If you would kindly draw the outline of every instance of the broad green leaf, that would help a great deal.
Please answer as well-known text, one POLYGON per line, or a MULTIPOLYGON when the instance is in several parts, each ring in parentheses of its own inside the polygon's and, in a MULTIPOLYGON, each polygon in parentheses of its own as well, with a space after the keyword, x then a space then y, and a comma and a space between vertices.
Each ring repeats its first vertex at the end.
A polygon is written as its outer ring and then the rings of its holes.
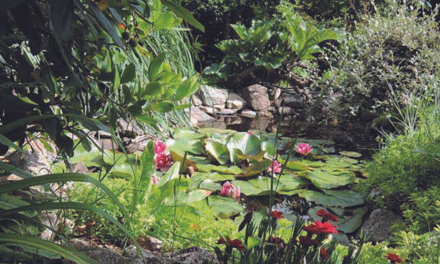
POLYGON ((308 190, 300 190, 298 193, 299 196, 305 199, 310 202, 314 202, 317 204, 325 206, 349 207, 364 204, 364 197, 360 194, 353 191, 347 190, 324 190, 325 194, 320 192, 308 190))
POLYGON ((222 189, 222 186, 218 183, 216 183, 211 180, 205 180, 201 182, 199 186, 200 189, 208 190, 212 192, 218 191, 222 189))
POLYGON ((223 174, 216 172, 212 173, 211 172, 208 176, 208 179, 212 180, 214 182, 220 182, 233 180, 235 179, 234 175, 230 174, 223 174))
POLYGON ((166 29, 170 28, 174 26, 175 18, 175 16, 173 12, 168 11, 161 13, 159 16, 154 19, 154 25, 153 30, 157 30, 166 29))
POLYGON ((339 221, 337 229, 345 233, 351 233, 355 231, 362 225, 364 216, 367 212, 368 210, 366 207, 362 207, 357 209, 350 213, 350 216, 339 217, 339 221))
MULTIPOLYGON (((276 193, 273 191, 271 192, 271 180, 273 180, 273 188, 272 190, 275 190, 278 181, 275 179, 268 177, 258 177, 258 178, 246 181, 236 180, 231 183, 236 187, 240 187, 241 191, 241 193, 245 194, 247 196, 258 196, 269 195, 272 193, 276 193)), ((278 188, 282 187, 280 184, 278 188)))
POLYGON ((174 99, 177 101, 179 101, 190 96, 191 95, 195 92, 196 92, 199 86, 197 82, 199 76, 195 75, 194 76, 188 79, 187 79, 180 84, 176 91, 176 94, 174 99))
MULTIPOLYGON (((293 171, 308 171, 309 169, 309 167, 302 162, 296 161, 289 161, 288 163, 287 161, 286 168, 287 168, 293 171)), ((282 165, 284 162, 285 161, 281 161, 282 165)))
POLYGON ((12 148, 21 153, 23 152, 21 148, 19 147, 13 142, 4 136, 0 134, 0 144, 2 144, 9 147, 10 148, 12 148))
POLYGON ((149 78, 150 82, 154 82, 155 81, 157 76, 161 70, 161 68, 165 60, 165 53, 163 52, 159 54, 150 62, 148 70, 148 80, 149 78))
POLYGON ((122 84, 133 81, 135 79, 136 75, 136 69, 134 64, 132 63, 130 63, 123 71, 122 76, 120 80, 121 85, 122 84))
POLYGON ((218 163, 222 165, 228 163, 229 159, 229 151, 227 147, 225 145, 215 141, 207 141, 205 147, 205 148, 212 156, 218 163))
POLYGON ((265 151, 264 157, 267 159, 268 159, 272 160, 277 158, 277 152, 275 148, 275 145, 271 143, 268 141, 263 141, 261 144, 261 148, 264 152, 265 151))
POLYGON ((201 139, 206 137, 206 135, 199 133, 190 129, 176 128, 174 132, 173 137, 175 139, 181 138, 182 139, 201 139))
POLYGON ((164 101, 159 101, 161 102, 154 103, 151 105, 151 109, 155 111, 163 113, 172 111, 174 107, 174 104, 170 102, 164 101))
POLYGON ((162 4, 164 5, 172 11, 179 17, 183 19, 191 25, 200 30, 204 33, 204 26, 196 20, 193 16, 191 12, 177 4, 176 2, 168 0, 161 0, 162 4))
POLYGON ((299 175, 308 179, 317 187, 321 189, 331 189, 347 185, 352 183, 355 181, 355 177, 347 173, 345 173, 338 175, 331 174, 327 172, 323 171, 321 171, 315 170, 317 171, 313 171, 299 174, 299 175))
POLYGON ((339 155, 340 154, 344 156, 355 158, 358 158, 362 156, 362 154, 357 152, 349 151, 339 151, 339 155))
POLYGON ((229 150, 230 154, 230 159, 232 163, 234 160, 234 158, 232 154, 234 149, 240 149, 244 155, 256 155, 260 153, 262 151, 261 146, 261 142, 259 138, 257 136, 248 134, 243 132, 239 132, 241 133, 237 133, 230 138, 229 141, 226 146, 229 150))
POLYGON ((197 139, 189 139, 178 138, 174 139, 169 139, 164 143, 166 144, 169 151, 173 151, 183 157, 185 153, 186 152, 197 155, 201 155, 203 150, 202 144, 201 140, 197 139))
MULTIPOLYGON (((188 168, 191 167, 195 170, 197 171, 198 169, 197 165, 191 160, 187 156, 185 159, 185 163, 182 167, 182 171, 180 172, 187 172, 188 168)), ((173 161, 176 162, 176 161, 181 163, 182 165, 184 158, 184 157, 173 151, 170 151, 170 154, 173 161)))
POLYGON ((165 91, 165 87, 158 82, 154 81, 148 84, 147 85, 143 92, 143 95, 153 96, 156 95, 158 96, 163 94, 165 91))
POLYGON ((212 208, 213 212, 220 217, 225 219, 238 214, 243 211, 243 208, 241 204, 229 197, 225 197, 218 195, 212 195, 208 197, 208 203, 210 208, 212 208))
POLYGON ((187 198, 185 202, 189 204, 192 203, 198 202, 204 199, 209 196, 212 192, 212 191, 211 191, 207 189, 203 190, 194 190, 188 193, 187 198))
POLYGON ((292 174, 283 174, 280 178, 279 180, 280 184, 277 189, 277 193, 285 195, 292 195, 297 193, 297 190, 302 189, 308 186, 310 183, 309 181, 301 177, 298 177, 292 174))
POLYGON ((244 177, 248 177, 262 174, 263 170, 264 171, 272 165, 272 161, 268 160, 262 160, 262 161, 255 163, 248 167, 244 168, 242 172, 241 173, 236 175, 237 178, 244 177))
POLYGON ((174 162, 174 163, 163 177, 160 178, 158 185, 159 187, 163 186, 173 179, 178 179, 180 176, 179 172, 180 166, 180 162, 176 161, 178 162, 174 162))
POLYGON ((157 124, 157 120, 148 115, 144 114, 139 114, 135 115, 135 118, 144 123, 147 124, 154 126, 157 124))

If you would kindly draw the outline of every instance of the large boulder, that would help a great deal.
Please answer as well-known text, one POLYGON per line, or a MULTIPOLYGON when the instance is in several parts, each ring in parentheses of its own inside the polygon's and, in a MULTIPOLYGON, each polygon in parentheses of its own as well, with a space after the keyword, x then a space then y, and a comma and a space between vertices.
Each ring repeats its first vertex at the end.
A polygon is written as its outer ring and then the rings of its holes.
POLYGON ((203 105, 208 106, 221 106, 223 109, 225 106, 225 104, 228 98, 228 94, 227 90, 223 89, 220 89, 213 87, 205 85, 202 85, 199 90, 198 93, 202 101, 203 105))
POLYGON ((392 225, 398 222, 402 222, 403 221, 402 217, 386 209, 380 208, 373 211, 367 220, 363 224, 362 228, 364 232, 365 236, 369 238, 369 241, 376 242, 383 241, 391 237, 392 237, 392 233, 390 229, 392 225))
POLYGON ((243 109, 247 104, 246 100, 245 100, 241 97, 238 95, 234 93, 230 93, 228 96, 228 98, 226 104, 227 108, 232 109, 243 109))
POLYGON ((285 93, 282 95, 283 101, 283 105, 286 106, 292 107, 294 109, 301 109, 306 108, 309 106, 307 101, 302 94, 291 94, 285 93))
POLYGON ((267 109, 270 105, 270 102, 269 97, 267 93, 267 88, 257 84, 253 85, 245 88, 243 94, 244 97, 248 103, 249 107, 254 110, 258 111, 267 109))

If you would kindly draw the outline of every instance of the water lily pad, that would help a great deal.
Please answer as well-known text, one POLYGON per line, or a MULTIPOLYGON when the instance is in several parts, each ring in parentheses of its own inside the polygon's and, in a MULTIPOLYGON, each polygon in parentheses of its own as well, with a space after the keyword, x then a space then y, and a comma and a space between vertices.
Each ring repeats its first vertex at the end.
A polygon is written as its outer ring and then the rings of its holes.
POLYGON ((245 168, 242 172, 236 175, 237 178, 244 177, 248 177, 252 176, 259 175, 268 168, 272 165, 272 161, 268 160, 262 160, 262 161, 255 163, 250 166, 245 168))
POLYGON ((346 173, 338 175, 331 174, 327 172, 319 171, 311 171, 313 172, 309 172, 301 174, 300 175, 308 179, 317 187, 321 189, 330 189, 339 187, 347 185, 352 183, 355 181, 355 177, 351 175, 346 173))
POLYGON ((356 158, 358 158, 362 156, 362 154, 357 152, 349 151, 339 151, 339 154, 349 157, 356 158))
MULTIPOLYGON (((271 193, 271 178, 269 177, 258 177, 258 178, 247 181, 241 181, 237 180, 232 182, 232 184, 236 187, 240 187, 242 193, 248 196, 255 196, 270 195, 271 193)), ((273 189, 276 186, 278 181, 275 179, 273 179, 273 189)), ((280 187, 284 186, 280 184, 279 187, 280 187)))
POLYGON ((222 165, 228 163, 229 161, 229 151, 227 147, 225 145, 215 141, 207 141, 206 144, 205 148, 218 163, 222 165))
POLYGON ((173 151, 180 155, 180 156, 184 156, 185 152, 189 152, 189 153, 197 155, 201 155, 203 149, 202 146, 202 141, 199 139, 191 139, 193 140, 179 138, 177 139, 170 139, 166 141, 167 149, 169 152, 173 151))
POLYGON ((264 152, 265 151, 264 157, 271 160, 276 158, 277 156, 277 152, 274 144, 269 142, 270 141, 263 141, 261 144, 261 148, 264 152))
POLYGON ((159 181, 158 186, 162 186, 166 184, 168 182, 173 179, 178 179, 179 177, 180 161, 179 163, 178 161, 174 163, 163 177, 161 177, 159 181))
POLYGON ((310 181, 301 177, 298 177, 292 174, 283 174, 279 181, 281 186, 279 186, 277 191, 279 194, 286 195, 293 195, 297 193, 297 190, 302 189, 306 187, 310 184, 310 181))
MULTIPOLYGON (((195 170, 198 170, 198 168, 196 164, 191 160, 187 157, 186 159, 185 157, 185 162, 182 168, 183 173, 184 172, 187 171, 188 168, 191 167, 195 170)), ((183 163, 184 159, 184 156, 182 156, 177 153, 173 151, 170 151, 170 153, 171 157, 174 162, 178 162, 183 163)))
POLYGON ((201 189, 208 190, 212 192, 216 191, 221 190, 222 186, 218 183, 213 182, 213 181, 209 179, 207 180, 202 181, 199 187, 201 189))
POLYGON ((367 212, 369 210, 365 207, 355 209, 352 215, 348 216, 340 217, 339 219, 340 221, 337 229, 345 233, 351 233, 355 231, 362 225, 364 216, 367 212))
POLYGON ((234 215, 236 215, 243 211, 243 208, 241 204, 229 197, 225 197, 218 195, 210 195, 208 198, 208 203, 210 208, 212 208, 213 212, 217 215, 222 218, 228 218, 234 215))
POLYGON ((206 180, 209 176, 209 173, 208 173, 197 172, 193 174, 190 179, 190 190, 195 190, 199 189, 199 187, 202 181, 206 180))
POLYGON ((307 201, 314 202, 317 204, 325 206, 349 207, 364 204, 364 197, 360 194, 356 192, 348 190, 324 190, 325 194, 320 192, 308 190, 300 190, 298 193, 299 196, 306 199, 307 201))
POLYGON ((214 182, 228 181, 233 180, 235 179, 234 175, 230 174, 222 174, 215 172, 214 173, 210 173, 208 176, 208 179, 212 180, 214 182))
POLYGON ((189 129, 184 129, 178 128, 176 129, 175 130, 173 136, 176 140, 177 138, 181 139, 201 139, 206 137, 206 135, 189 129))
POLYGON ((232 163, 234 160, 234 158, 232 154, 234 149, 240 149, 243 154, 246 155, 255 155, 259 154, 262 150, 261 147, 261 143, 260 139, 256 136, 241 132, 242 133, 237 133, 230 138, 229 141, 226 146, 229 150, 231 154, 230 159, 232 163))
MULTIPOLYGON (((293 171, 307 171, 309 170, 308 166, 301 162, 297 161, 288 161, 286 167, 287 168, 293 171)), ((283 163, 284 163, 284 161, 280 162, 283 163)))
POLYGON ((326 166, 346 167, 349 167, 353 165, 353 164, 357 164, 359 161, 355 159, 347 158, 349 157, 339 156, 326 156, 326 166))
POLYGON ((213 191, 207 190, 196 190, 192 191, 187 194, 187 198, 186 203, 192 203, 200 201, 204 199, 209 196, 212 192, 213 191))

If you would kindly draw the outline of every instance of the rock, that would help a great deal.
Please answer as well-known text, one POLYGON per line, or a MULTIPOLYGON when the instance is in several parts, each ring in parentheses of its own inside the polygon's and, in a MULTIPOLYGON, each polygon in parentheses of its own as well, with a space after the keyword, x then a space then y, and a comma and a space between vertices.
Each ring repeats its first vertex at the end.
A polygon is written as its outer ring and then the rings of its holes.
POLYGON ((213 121, 215 119, 201 110, 197 107, 191 107, 190 116, 191 114, 191 122, 196 125, 203 122, 213 121))
POLYGON ((303 96, 304 95, 296 94, 283 94, 282 99, 283 97, 284 106, 288 106, 293 108, 296 109, 300 109, 307 108, 308 106, 308 104, 306 100, 303 96))
POLYGON ((203 128, 209 128, 222 129, 226 129, 226 123, 222 121, 218 121, 214 120, 212 121, 200 122, 198 123, 198 127, 203 128))
POLYGON ((201 264, 208 263, 219 264, 216 256, 208 250, 194 247, 192 248, 182 250, 178 252, 166 253, 153 253, 145 249, 140 249, 142 256, 140 256, 134 246, 130 246, 125 249, 126 257, 129 262, 135 264, 141 264, 145 263, 152 264, 173 264, 177 263, 182 264, 201 264))
POLYGON ((228 98, 226 102, 226 107, 230 109, 239 109, 237 110, 243 109, 246 105, 247 107, 247 102, 243 98, 238 95, 234 93, 232 93, 228 95, 228 98))
POLYGON ((116 252, 106 248, 101 248, 91 246, 91 242, 83 238, 74 238, 70 240, 71 245, 76 249, 87 255, 91 258, 95 260, 100 263, 111 264, 118 264, 131 263, 127 259, 123 257, 116 252))
POLYGON ((151 139, 150 136, 142 136, 134 139, 133 142, 126 146, 126 150, 128 154, 132 154, 136 152, 143 152, 145 149, 147 145, 149 140, 151 139))
POLYGON ((72 171, 73 172, 79 173, 83 174, 88 175, 89 171, 87 167, 84 163, 80 162, 78 163, 77 163, 73 166, 72 171))
POLYGON ((192 98, 192 102, 194 106, 198 106, 202 105, 202 102, 199 96, 195 95, 193 95, 192 98))
POLYGON ((258 118, 252 121, 249 127, 249 130, 253 130, 264 131, 262 132, 266 131, 267 126, 268 127, 271 120, 270 119, 258 118))
POLYGON ((277 88, 273 89, 273 90, 269 92, 269 99, 272 101, 277 100, 280 96, 282 92, 283 91, 279 88, 277 88))
POLYGON ((272 118, 274 117, 272 113, 268 110, 263 110, 259 111, 257 115, 258 115, 258 117, 268 118, 272 118))
POLYGON ((200 105, 198 108, 202 111, 208 114, 213 115, 215 114, 216 110, 215 111, 214 107, 211 107, 200 105))
POLYGON ((118 150, 118 146, 115 141, 110 138, 102 138, 99 142, 101 146, 102 149, 107 150, 118 150))
POLYGON ((253 85, 245 88, 243 93, 244 97, 248 103, 248 104, 251 109, 259 111, 259 110, 263 110, 267 109, 270 105, 270 101, 267 92, 267 88, 257 84, 253 85))
POLYGON ((394 223, 401 222, 403 221, 402 217, 386 209, 380 208, 373 211, 367 220, 363 224, 362 228, 366 237, 369 237, 369 241, 377 242, 385 240, 393 236, 392 235, 390 228, 394 223))
MULTIPOLYGON (((50 213, 42 213, 39 217, 41 221, 41 223, 52 228, 53 230, 57 230, 58 220, 58 218, 56 214, 52 212, 48 212, 50 213)), ((52 241, 52 240, 54 237, 53 231, 47 228, 40 234, 40 238, 43 240, 52 241)))
POLYGON ((227 125, 232 125, 241 124, 242 122, 242 118, 240 117, 227 117, 226 116, 225 121, 227 125))
POLYGON ((282 103, 282 99, 281 97, 277 99, 272 101, 271 104, 271 106, 279 108, 280 106, 281 108, 282 103))
POLYGON ((285 115, 289 115, 294 113, 294 111, 291 107, 285 106, 279 108, 279 113, 285 115))
POLYGON ((218 113, 221 115, 233 115, 237 113, 237 109, 223 109, 218 113))
POLYGON ((139 136, 143 134, 143 130, 136 125, 135 125, 133 121, 129 123, 125 120, 123 119, 119 119, 118 122, 118 131, 121 137, 125 137, 134 138, 134 137, 139 136))
POLYGON ((257 117, 257 113, 251 110, 247 109, 245 110, 243 110, 240 114, 241 116, 249 118, 255 118, 257 117))
POLYGON ((283 121, 284 121, 288 122, 293 120, 291 119, 293 119, 291 115, 286 115, 284 116, 283 117, 283 121))
POLYGON ((227 90, 223 89, 220 89, 212 87, 206 85, 202 85, 199 90, 198 92, 203 105, 208 106, 220 105, 223 109, 225 106, 225 104, 228 98, 228 94, 227 90))

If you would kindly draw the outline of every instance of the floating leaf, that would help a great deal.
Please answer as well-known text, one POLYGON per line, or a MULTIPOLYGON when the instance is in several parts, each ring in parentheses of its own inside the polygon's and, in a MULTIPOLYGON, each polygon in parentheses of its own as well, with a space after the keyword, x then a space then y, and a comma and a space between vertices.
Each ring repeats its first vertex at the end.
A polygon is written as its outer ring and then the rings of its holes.
POLYGON ((298 177, 292 174, 283 174, 279 181, 280 181, 281 186, 278 187, 277 191, 279 194, 288 195, 292 195, 297 193, 296 191, 303 188, 307 187, 310 183, 307 179, 300 177, 298 177))
POLYGON ((240 149, 243 154, 246 155, 255 155, 259 154, 262 150, 261 147, 261 143, 260 139, 256 136, 254 135, 250 135, 246 133, 240 132, 241 133, 237 133, 230 138, 228 144, 227 142, 227 147, 231 153, 231 157, 230 158, 232 163, 234 161, 234 157, 232 155, 233 150, 236 149, 240 149))
POLYGON ((345 233, 351 233, 355 231, 362 225, 364 216, 367 212, 369 210, 365 207, 363 207, 355 210, 351 216, 347 216, 341 217, 339 219, 340 221, 338 225, 337 229, 345 233))
POLYGON ((192 140, 177 138, 179 139, 169 139, 165 142, 169 151, 173 151, 180 155, 180 156, 184 156, 185 152, 188 152, 196 155, 200 155, 201 154, 203 149, 202 147, 202 143, 201 141, 196 139, 192 140))
POLYGON ((277 185, 278 180, 268 177, 258 177, 258 178, 246 181, 242 181, 236 180, 231 183, 236 187, 240 187, 241 189, 241 193, 245 194, 247 196, 258 196, 269 195, 275 192, 271 192, 271 180, 273 180, 273 188, 274 190, 277 185))
POLYGON ((268 160, 262 160, 262 161, 255 163, 250 166, 245 168, 242 172, 236 175, 237 179, 239 177, 248 177, 258 175, 260 174, 272 165, 272 161, 268 160))
POLYGON ((339 154, 349 157, 356 158, 358 158, 362 156, 362 154, 357 152, 349 151, 339 151, 339 154))
POLYGON ((235 179, 234 175, 230 174, 222 174, 215 172, 214 173, 210 173, 208 177, 211 180, 215 182, 228 181, 233 180, 235 179))
POLYGON ((265 151, 264 157, 271 160, 276 159, 277 155, 277 150, 276 152, 275 146, 274 144, 269 142, 270 141, 264 141, 261 143, 261 147, 263 151, 265 151))
POLYGON ((204 199, 209 196, 212 192, 213 191, 207 190, 195 190, 188 193, 186 203, 192 203, 200 201, 204 199))
MULTIPOLYGON (((185 161, 184 165, 182 167, 182 172, 186 172, 187 171, 189 167, 191 167, 195 170, 198 170, 198 168, 196 164, 191 160, 188 158, 186 158, 185 161)), ((174 162, 178 162, 183 163, 184 157, 173 151, 170 151, 170 153, 171 157, 174 162)))
POLYGON ((212 195, 208 197, 208 203, 210 208, 212 208, 213 212, 220 217, 225 219, 238 214, 243 211, 243 208, 241 204, 229 197, 225 197, 218 195, 212 195))
POLYGON ((211 180, 203 180, 199 186, 200 189, 208 190, 212 192, 221 190, 222 188, 222 186, 218 183, 216 183, 211 180))
POLYGON ((355 181, 355 177, 351 175, 346 173, 339 175, 329 174, 328 172, 318 171, 311 171, 313 172, 308 172, 299 174, 299 175, 308 179, 312 181, 313 184, 317 187, 321 189, 330 189, 339 187, 347 185, 352 183, 355 181))
POLYGON ((177 138, 184 139, 201 139, 206 137, 206 135, 202 134, 192 130, 186 129, 176 128, 173 135, 174 139, 179 139, 177 138))
POLYGON ((207 141, 205 147, 206 149, 218 163, 222 165, 228 163, 229 159, 229 151, 227 147, 225 145, 215 141, 207 141))
POLYGON ((300 197, 304 198, 309 201, 318 204, 325 206, 349 207, 364 204, 364 197, 360 194, 356 192, 348 190, 325 190, 325 195, 324 193, 308 190, 300 190, 298 193, 300 197))

